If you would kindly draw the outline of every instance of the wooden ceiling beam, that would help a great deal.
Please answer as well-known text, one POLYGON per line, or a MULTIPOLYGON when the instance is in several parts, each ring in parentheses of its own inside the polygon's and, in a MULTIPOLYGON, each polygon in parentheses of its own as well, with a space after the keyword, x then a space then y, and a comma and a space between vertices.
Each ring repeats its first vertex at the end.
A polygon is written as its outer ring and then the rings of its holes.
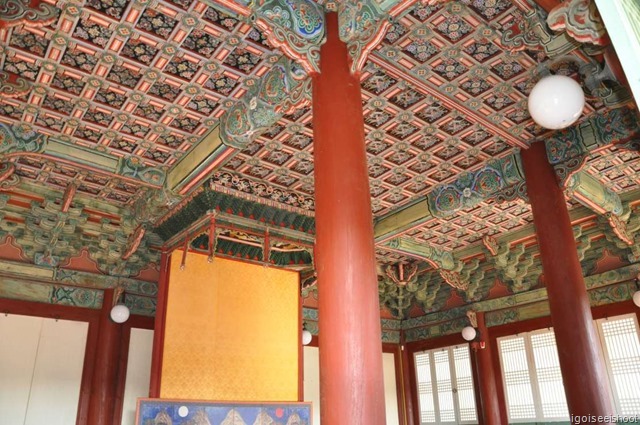
POLYGON ((560 0, 534 0, 536 3, 548 13, 554 8, 562 3, 560 0))

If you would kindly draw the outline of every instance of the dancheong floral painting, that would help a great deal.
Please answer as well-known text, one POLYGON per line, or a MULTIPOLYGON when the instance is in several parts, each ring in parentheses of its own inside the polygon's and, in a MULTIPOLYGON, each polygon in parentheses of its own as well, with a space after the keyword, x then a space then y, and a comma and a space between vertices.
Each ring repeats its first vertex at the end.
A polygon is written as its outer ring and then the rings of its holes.
POLYGON ((243 403, 221 402, 191 401, 163 399, 139 399, 136 418, 136 425, 311 425, 311 403, 243 403))

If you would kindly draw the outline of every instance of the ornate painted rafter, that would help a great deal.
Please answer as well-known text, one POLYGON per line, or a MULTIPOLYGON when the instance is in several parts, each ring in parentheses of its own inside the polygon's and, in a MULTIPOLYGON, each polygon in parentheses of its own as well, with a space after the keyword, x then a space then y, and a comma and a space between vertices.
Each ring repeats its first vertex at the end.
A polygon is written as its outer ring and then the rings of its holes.
POLYGON ((569 195, 598 214, 610 214, 618 216, 623 213, 623 207, 619 196, 614 192, 607 188, 594 177, 583 171, 578 171, 570 176, 566 182, 566 190, 569 195))
POLYGON ((146 226, 143 224, 141 224, 130 234, 125 247, 123 253, 121 257, 123 261, 128 260, 137 250, 140 246, 145 235, 146 231, 146 226))
POLYGON ((293 0, 289 1, 277 0, 259 0, 251 3, 242 1, 226 0, 220 0, 214 1, 208 0, 205 2, 214 7, 222 7, 231 11, 247 20, 260 29, 271 44, 282 51, 304 69, 306 73, 319 72, 319 50, 325 35, 324 9, 316 2, 309 0, 293 0))
POLYGON ((601 219, 602 222, 606 221, 605 230, 605 235, 608 241, 614 243, 617 248, 624 250, 631 249, 630 261, 635 261, 640 260, 640 244, 636 241, 637 237, 640 233, 640 217, 637 210, 635 210, 627 204, 624 206, 622 214, 617 215, 609 213, 604 215, 601 219))
POLYGON ((49 2, 41 0, 5 0, 0 3, 0 30, 20 25, 31 27, 39 27, 51 24, 58 18, 59 10, 49 2))
POLYGON ((287 58, 283 57, 277 62, 273 66, 260 81, 260 84, 248 92, 229 109, 220 120, 220 135, 223 143, 229 147, 241 150, 275 123, 285 114, 291 112, 309 102, 310 82, 300 67, 287 58))
MULTIPOLYGON (((433 307, 442 283, 442 279, 437 279, 435 274, 431 272, 424 273, 419 275, 412 274, 410 278, 400 283, 397 280, 397 273, 393 270, 391 273, 393 277, 386 275, 378 282, 380 305, 386 307, 397 319, 407 319, 411 308, 417 303, 424 311, 430 311, 433 307)), ((401 266, 387 266, 392 268, 401 266)))
POLYGON ((2 162, 0 165, 0 191, 6 190, 19 184, 20 180, 19 176, 15 175, 15 164, 8 162, 2 162))
POLYGON ((83 208, 75 206, 67 208, 67 211, 62 211, 59 204, 52 199, 46 199, 42 206, 34 203, 31 208, 31 214, 26 220, 26 227, 29 231, 24 237, 32 242, 23 244, 26 253, 38 264, 49 264, 55 266, 65 259, 78 253, 82 246, 80 239, 75 237, 77 228, 86 222, 88 217, 83 212, 83 208))
POLYGON ((101 307, 102 299, 102 290, 119 286, 123 287, 127 292, 126 303, 134 314, 140 314, 151 316, 155 313, 155 298, 157 294, 157 283, 122 277, 116 277, 61 268, 54 268, 44 265, 35 265, 11 261, 1 260, 0 265, 0 292, 4 297, 28 301, 64 305, 71 305, 97 309, 101 307))
MULTIPOLYGON (((449 284, 455 288, 459 289, 466 301, 476 301, 482 297, 482 293, 478 292, 486 274, 485 270, 481 266, 479 258, 476 258, 466 263, 460 261, 456 270, 452 272, 445 272, 451 274, 457 274, 454 276, 450 276, 451 279, 460 282, 459 287, 449 284)), ((444 271, 440 271, 441 276, 449 283, 448 279, 443 275, 444 271)))
POLYGON ((32 87, 31 83, 27 80, 17 75, 3 71, 0 71, 0 99, 5 98, 13 98, 23 96, 29 93, 32 87))
POLYGON ((121 158, 117 159, 105 154, 67 142, 36 132, 27 124, 12 126, 0 123, 0 154, 6 160, 16 157, 30 157, 50 159, 56 161, 62 162, 87 171, 111 177, 117 177, 133 183, 155 188, 161 187, 164 183, 166 178, 166 173, 156 167, 150 167, 145 165, 135 156, 121 158))
POLYGON ((487 249, 486 256, 487 260, 497 271, 501 279, 509 284, 513 292, 520 292, 528 290, 531 286, 535 284, 540 274, 540 270, 533 274, 531 268, 534 264, 534 260, 535 256, 533 252, 526 252, 526 247, 524 243, 519 244, 513 247, 507 242, 503 242, 497 246, 497 250, 494 254, 491 250, 487 249))
MULTIPOLYGON (((379 219, 375 224, 375 235, 378 242, 383 242, 416 227, 434 217, 447 217, 458 211, 471 208, 488 199, 494 199, 498 202, 511 201, 518 198, 526 199, 526 186, 518 152, 507 157, 489 162, 482 168, 474 172, 461 175, 453 182, 436 186, 425 197, 410 205, 397 210, 379 219)), ((554 167, 562 185, 566 186, 571 176, 582 168, 589 154, 615 143, 619 146, 635 150, 640 133, 636 112, 627 108, 622 108, 594 116, 577 126, 554 134, 546 140, 547 157, 554 167)), ((582 176, 571 180, 568 190, 577 200, 591 208, 599 214, 610 212, 621 214, 620 199, 592 177, 582 176)), ((425 256, 424 247, 416 251, 412 248, 405 253, 425 256)), ((403 244, 409 244, 399 237, 403 244)), ((399 251, 403 249, 393 248, 399 251)))
POLYGON ((376 238, 386 240, 432 217, 448 217, 461 210, 471 208, 486 200, 493 198, 500 202, 513 200, 524 197, 524 178, 519 153, 515 153, 506 157, 489 161, 486 165, 476 171, 462 174, 453 182, 436 186, 427 194, 426 198, 408 207, 393 212, 377 221, 374 229, 376 238))
POLYGON ((569 0, 557 6, 548 14, 547 23, 552 30, 560 32, 564 31, 575 40, 581 43, 589 43, 601 46, 609 45, 610 41, 601 18, 598 12, 594 1, 590 0, 569 0))
POLYGON ((503 158, 489 161, 485 166, 474 172, 463 174, 450 184, 439 185, 426 196, 430 214, 436 217, 445 217, 464 209, 471 208, 509 187, 522 182, 524 178, 519 154, 515 153, 503 158))
POLYGON ((390 25, 390 18, 376 1, 354 1, 348 0, 338 3, 339 25, 340 36, 341 40, 347 44, 352 61, 351 71, 355 73, 362 69, 369 53, 384 37, 390 25))
POLYGON ((577 126, 555 133, 545 140, 547 155, 549 161, 554 167, 563 185, 569 177, 583 167, 589 153, 595 152, 609 145, 616 143, 623 143, 640 137, 640 124, 637 111, 627 108, 619 108, 600 114, 595 115, 577 126))
POLYGON ((418 244, 407 239, 401 238, 397 238, 388 242, 385 246, 385 248, 421 259, 427 262, 435 268, 439 270, 453 271, 456 267, 456 263, 451 252, 446 251, 429 246, 418 244))
POLYGON ((526 49, 539 50, 543 50, 548 57, 562 56, 571 52, 579 47, 580 43, 570 37, 567 33, 555 34, 548 28, 543 11, 535 8, 524 14, 522 19, 516 20, 514 24, 503 32, 501 42, 504 48, 514 51, 521 51, 526 49))

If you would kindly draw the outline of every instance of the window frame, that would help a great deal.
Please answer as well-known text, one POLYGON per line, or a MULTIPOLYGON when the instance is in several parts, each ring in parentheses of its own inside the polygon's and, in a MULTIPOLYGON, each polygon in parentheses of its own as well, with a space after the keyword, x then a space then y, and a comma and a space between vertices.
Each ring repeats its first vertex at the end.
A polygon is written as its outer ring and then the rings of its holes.
POLYGON ((475 389, 475 377, 473 371, 472 356, 469 344, 465 343, 438 348, 417 351, 413 352, 413 358, 414 372, 416 379, 415 385, 417 402, 417 415, 419 425, 444 424, 456 424, 465 425, 478 424, 477 397, 475 389), (469 365, 471 373, 471 380, 473 391, 473 400, 475 411, 475 420, 461 420, 460 404, 458 392, 457 388, 458 384, 458 379, 455 362, 454 349, 466 348, 468 355, 469 365), (451 392, 453 401, 454 417, 454 421, 441 422, 440 404, 437 375, 434 354, 438 352, 447 352, 447 356, 449 369, 449 375, 451 383, 451 392), (434 409, 435 422, 422 422, 421 394, 419 390, 420 383, 419 378, 417 356, 428 354, 429 364, 429 370, 431 381, 431 393, 434 409))
POLYGON ((500 372, 508 421, 510 423, 555 422, 566 422, 570 419, 569 415, 565 417, 560 416, 548 417, 544 417, 540 386, 533 348, 532 340, 532 336, 541 334, 554 333, 553 328, 548 327, 526 332, 522 332, 512 335, 508 335, 496 338, 496 344, 500 366, 500 372), (527 368, 533 401, 535 417, 531 418, 512 418, 511 413, 507 388, 507 384, 504 371, 505 367, 500 342, 504 340, 514 339, 515 338, 523 338, 524 344, 524 350, 527 362, 527 368))
POLYGON ((613 371, 611 367, 612 363, 606 341, 602 324, 611 321, 628 319, 629 318, 633 319, 637 337, 640 342, 640 325, 637 313, 628 313, 626 314, 618 315, 611 317, 606 317, 594 320, 594 323, 603 355, 608 380, 610 385, 611 391, 612 404, 616 412, 622 412, 619 392, 615 382, 613 371))

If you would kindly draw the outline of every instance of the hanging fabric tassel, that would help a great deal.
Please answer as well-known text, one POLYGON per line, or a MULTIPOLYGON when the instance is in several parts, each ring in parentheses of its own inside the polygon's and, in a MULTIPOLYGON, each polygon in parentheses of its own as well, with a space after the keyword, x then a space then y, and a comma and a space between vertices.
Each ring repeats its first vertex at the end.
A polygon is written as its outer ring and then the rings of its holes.
POLYGON ((266 231, 264 245, 264 257, 263 255, 264 266, 267 267, 269 266, 270 248, 270 241, 269 230, 267 227, 266 231))
POLYGON ((186 265, 186 259, 188 248, 189 238, 188 234, 185 238, 185 242, 184 243, 182 259, 180 267, 180 270, 184 270, 186 265))
POLYGON ((215 246, 216 242, 215 233, 215 225, 216 223, 215 212, 210 215, 209 236, 209 251, 208 262, 213 263, 215 255, 215 246))

